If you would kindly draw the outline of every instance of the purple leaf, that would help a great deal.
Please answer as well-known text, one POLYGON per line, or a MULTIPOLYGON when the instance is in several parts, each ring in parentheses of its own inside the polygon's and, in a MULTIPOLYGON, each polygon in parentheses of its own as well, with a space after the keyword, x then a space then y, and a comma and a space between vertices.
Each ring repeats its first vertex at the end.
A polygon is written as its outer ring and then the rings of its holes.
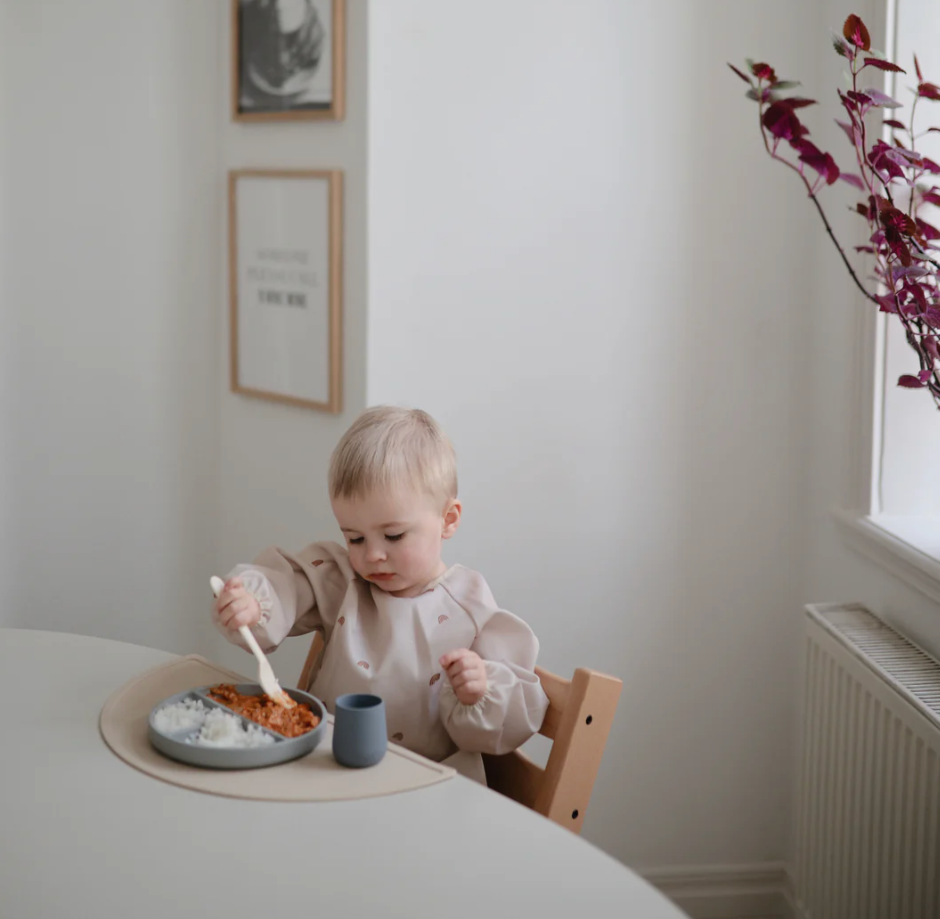
POLYGON ((893 119, 885 119, 883 124, 890 127, 903 130, 907 130, 907 126, 901 122, 893 119))
POLYGON ((937 228, 920 218, 914 218, 919 232, 922 237, 927 240, 933 240, 940 239, 940 232, 937 228))
POLYGON ((904 278, 921 278, 931 274, 928 270, 921 266, 916 266, 912 265, 903 267, 893 266, 892 271, 892 276, 895 283, 904 278))
POLYGON ((883 156, 893 162, 902 167, 907 167, 911 164, 907 151, 896 148, 888 148, 883 152, 883 156))
POLYGON ((907 388, 923 388, 924 384, 918 377, 906 374, 899 377, 898 382, 899 386, 907 388))
POLYGON ((865 186, 862 180, 858 175, 850 173, 845 173, 843 172, 837 177, 860 190, 865 190, 865 186))
POLYGON ((931 160, 924 156, 923 160, 923 164, 925 169, 932 174, 936 174, 940 173, 940 165, 931 160))
POLYGON ((832 44, 834 49, 840 56, 847 57, 851 57, 852 53, 851 49, 847 42, 841 37, 832 32, 832 44))
POLYGON ((925 349, 932 359, 934 361, 940 361, 940 350, 938 346, 936 337, 932 335, 927 335, 922 339, 922 343, 925 349))
POLYGON ((938 194, 938 189, 933 188, 925 192, 922 192, 922 199, 925 203, 929 203, 940 206, 940 194, 938 194))
POLYGON ((744 73, 729 63, 728 64, 729 68, 743 80, 750 85, 752 81, 744 73))
POLYGON ((926 384, 929 379, 931 375, 931 371, 927 369, 919 371, 917 375, 918 379, 923 383, 926 384))
POLYGON ((881 312, 890 313, 896 313, 898 312, 894 297, 889 295, 876 295, 875 298, 879 303, 881 312))
POLYGON ((902 107, 900 103, 885 94, 873 89, 866 89, 865 92, 870 99, 873 105, 877 107, 892 108, 898 108, 902 107))
POLYGON ((855 139, 853 135, 854 130, 853 126, 849 124, 836 119, 835 122, 845 133, 850 142, 851 143, 855 144, 855 139))
POLYGON ((914 151, 909 151, 901 145, 890 148, 890 155, 893 160, 903 165, 908 164, 915 166, 921 166, 923 163, 923 158, 914 151))

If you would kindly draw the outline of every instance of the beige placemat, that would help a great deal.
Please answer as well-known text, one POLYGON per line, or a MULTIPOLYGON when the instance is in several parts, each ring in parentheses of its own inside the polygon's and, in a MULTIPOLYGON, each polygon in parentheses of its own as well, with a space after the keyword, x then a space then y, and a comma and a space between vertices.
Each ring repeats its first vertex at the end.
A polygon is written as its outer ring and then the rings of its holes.
POLYGON ((387 754, 378 765, 364 769, 348 769, 337 764, 332 755, 332 716, 328 717, 327 731, 317 748, 305 757, 271 767, 247 770, 211 770, 179 763, 164 756, 152 747, 148 739, 148 718, 153 706, 168 697, 188 689, 220 682, 253 682, 248 678, 216 665, 197 655, 190 655, 160 666, 133 679, 114 693, 103 707, 99 722, 101 734, 109 747, 122 759, 137 769, 158 779, 194 790, 223 796, 264 800, 303 801, 343 800, 389 795, 428 786, 450 778, 456 773, 453 768, 426 759, 390 742, 387 754))

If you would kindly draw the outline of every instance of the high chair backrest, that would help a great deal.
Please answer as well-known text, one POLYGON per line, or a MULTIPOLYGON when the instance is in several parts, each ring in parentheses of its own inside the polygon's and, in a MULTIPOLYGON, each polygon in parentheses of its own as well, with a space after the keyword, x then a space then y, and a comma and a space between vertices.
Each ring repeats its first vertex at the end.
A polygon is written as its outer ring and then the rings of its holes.
POLYGON ((502 756, 483 755, 488 786, 576 833, 580 832, 612 723, 622 686, 622 680, 589 669, 577 668, 571 680, 567 680, 537 666, 536 672, 549 699, 550 705, 539 733, 554 741, 545 769, 541 768, 519 750, 502 756))
POLYGON ((308 692, 316 676, 322 661, 322 656, 325 649, 325 641, 322 629, 318 628, 314 632, 310 647, 307 654, 297 686, 301 691, 308 692))
MULTIPOLYGON (((578 668, 570 681, 538 667, 535 671, 539 677, 550 703, 539 733, 553 740, 552 748, 544 770, 519 751, 500 756, 483 755, 488 786, 576 833, 580 832, 612 723, 622 686, 622 680, 588 669, 578 668)), ((322 633, 316 630, 297 686, 302 690, 308 691, 318 671, 325 645, 322 633)))

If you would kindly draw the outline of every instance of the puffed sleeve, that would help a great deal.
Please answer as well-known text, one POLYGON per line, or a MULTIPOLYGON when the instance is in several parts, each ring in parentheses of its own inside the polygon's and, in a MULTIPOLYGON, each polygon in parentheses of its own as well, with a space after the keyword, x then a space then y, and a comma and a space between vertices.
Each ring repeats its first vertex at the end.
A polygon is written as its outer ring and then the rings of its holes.
MULTIPOLYGON (((322 627, 328 641, 348 586, 354 575, 345 549, 334 542, 313 543, 296 554, 272 547, 261 553, 253 563, 236 565, 224 580, 239 576, 247 589, 257 600, 261 609, 261 620, 250 628, 265 652, 275 649, 288 635, 301 635, 322 627)), ((237 630, 227 628, 220 623, 213 603, 212 620, 230 642, 248 650, 237 630)))
POLYGON ((488 686, 483 699, 470 706, 460 703, 446 678, 443 682, 439 704, 442 723, 460 750, 501 755, 516 749, 532 737, 540 728, 548 706, 548 699, 534 670, 539 648, 538 640, 528 625, 510 612, 498 608, 485 580, 475 572, 464 569, 445 581, 446 589, 475 622, 477 635, 470 648, 484 660, 488 686))

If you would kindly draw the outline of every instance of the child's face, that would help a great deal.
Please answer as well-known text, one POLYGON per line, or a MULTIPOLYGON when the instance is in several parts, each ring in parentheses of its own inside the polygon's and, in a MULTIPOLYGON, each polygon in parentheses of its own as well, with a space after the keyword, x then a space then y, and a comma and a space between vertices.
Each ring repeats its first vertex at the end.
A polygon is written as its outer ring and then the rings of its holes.
POLYGON ((462 505, 454 498, 442 508, 438 499, 406 489, 398 489, 387 493, 374 493, 364 497, 333 499, 332 504, 333 512, 346 539, 352 566, 359 575, 392 595, 401 597, 416 596, 426 584, 443 574, 446 567, 441 559, 442 540, 453 535, 459 522, 462 505))

